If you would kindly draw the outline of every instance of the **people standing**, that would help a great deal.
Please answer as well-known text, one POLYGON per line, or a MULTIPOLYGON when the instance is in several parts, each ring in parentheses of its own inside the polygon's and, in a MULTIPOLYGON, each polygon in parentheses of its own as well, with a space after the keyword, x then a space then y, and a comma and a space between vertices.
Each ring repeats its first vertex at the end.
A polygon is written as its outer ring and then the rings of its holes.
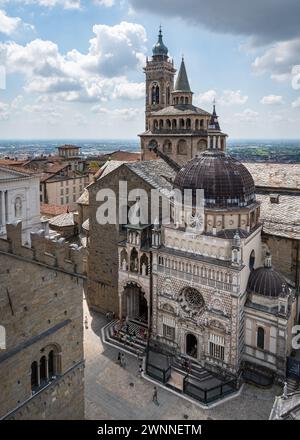
POLYGON ((140 364, 139 367, 138 373, 138 377, 142 378, 140 377, 142 377, 143 369, 142 364, 140 364))
POLYGON ((156 385, 153 390, 153 402, 157 405, 159 405, 158 398, 158 393, 156 385))
POLYGON ((121 355, 121 366, 125 368, 126 366, 125 354, 123 352, 121 355))

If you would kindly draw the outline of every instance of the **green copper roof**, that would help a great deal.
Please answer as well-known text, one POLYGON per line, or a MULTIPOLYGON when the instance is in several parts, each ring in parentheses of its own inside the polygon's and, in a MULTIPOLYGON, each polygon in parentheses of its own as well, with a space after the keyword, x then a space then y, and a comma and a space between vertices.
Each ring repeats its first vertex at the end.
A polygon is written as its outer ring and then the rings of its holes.
POLYGON ((179 72, 177 78, 175 86, 175 91, 190 92, 192 92, 191 91, 187 74, 185 66, 184 59, 182 59, 182 60, 179 72))
POLYGON ((168 48, 164 45, 162 37, 162 31, 160 26, 158 38, 158 42, 153 46, 153 56, 167 56, 168 54, 168 48))

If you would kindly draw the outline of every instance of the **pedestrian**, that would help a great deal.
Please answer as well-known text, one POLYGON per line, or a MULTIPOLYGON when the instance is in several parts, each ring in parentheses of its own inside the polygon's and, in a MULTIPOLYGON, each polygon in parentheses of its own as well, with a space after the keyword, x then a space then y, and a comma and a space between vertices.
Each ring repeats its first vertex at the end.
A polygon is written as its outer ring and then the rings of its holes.
POLYGON ((124 353, 122 353, 121 358, 121 366, 125 368, 126 366, 126 362, 124 353))
POLYGON ((159 405, 158 398, 158 394, 156 385, 153 390, 153 402, 157 405, 159 405))
POLYGON ((84 320, 85 324, 85 329, 88 329, 88 319, 86 315, 85 317, 85 322, 84 320))
POLYGON ((143 372, 143 368, 141 363, 139 366, 138 375, 138 377, 141 377, 143 372))
POLYGON ((120 365, 121 367, 121 354, 119 351, 118 356, 118 362, 120 365))

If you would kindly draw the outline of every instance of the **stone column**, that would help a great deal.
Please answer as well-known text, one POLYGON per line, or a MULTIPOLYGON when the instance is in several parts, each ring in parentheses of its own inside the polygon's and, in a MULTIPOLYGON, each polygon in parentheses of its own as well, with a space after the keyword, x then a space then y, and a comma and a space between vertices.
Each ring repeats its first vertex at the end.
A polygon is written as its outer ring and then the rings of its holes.
POLYGON ((122 293, 119 293, 119 318, 121 321, 122 317, 122 293))
POLYGON ((37 363, 37 384, 39 388, 40 385, 40 365, 41 364, 37 363))
POLYGON ((46 371, 46 380, 49 381, 49 370, 48 357, 46 357, 46 361, 45 365, 46 369, 45 367, 46 371))
POLYGON ((216 136, 213 136, 213 149, 216 149, 216 142, 217 140, 216 136))
POLYGON ((210 149, 210 136, 208 136, 207 139, 207 148, 210 149))
POLYGON ((5 208, 5 191, 2 191, 1 194, 1 223, 4 227, 6 223, 5 208))

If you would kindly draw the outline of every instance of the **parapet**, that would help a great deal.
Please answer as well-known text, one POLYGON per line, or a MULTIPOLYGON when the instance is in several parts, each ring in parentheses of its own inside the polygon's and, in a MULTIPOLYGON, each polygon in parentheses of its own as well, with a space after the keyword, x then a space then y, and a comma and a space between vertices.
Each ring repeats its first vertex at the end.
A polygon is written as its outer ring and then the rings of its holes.
POLYGON ((31 247, 22 246, 22 223, 20 222, 6 225, 7 239, 0 239, 0 252, 8 253, 35 262, 41 263, 50 267, 62 270, 77 276, 86 276, 87 270, 87 252, 85 248, 72 244, 67 243, 65 239, 61 238, 57 239, 51 239, 45 235, 45 231, 42 230, 36 233, 31 233, 31 247))

